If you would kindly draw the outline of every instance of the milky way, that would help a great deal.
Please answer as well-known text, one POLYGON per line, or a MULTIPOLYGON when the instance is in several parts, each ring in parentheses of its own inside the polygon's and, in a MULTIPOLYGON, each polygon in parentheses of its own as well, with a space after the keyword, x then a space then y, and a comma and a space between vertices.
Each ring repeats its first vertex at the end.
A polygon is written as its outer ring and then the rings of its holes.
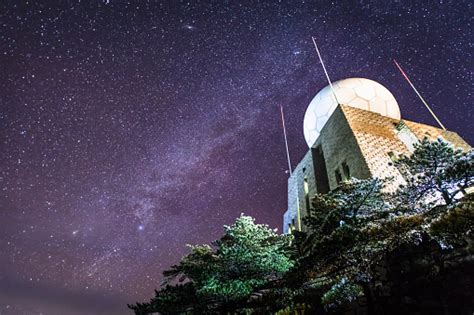
POLYGON ((459 1, 414 5, 410 2, 392 4, 361 1, 348 6, 326 2, 226 2, 171 1, 163 4, 144 2, 129 3, 110 1, 68 1, 59 6, 7 1, 0 4, 0 148, 0 210, 2 215, 0 234, 0 314, 128 314, 125 304, 149 299, 160 283, 161 272, 186 253, 186 244, 209 242, 219 237, 223 224, 230 224, 242 212, 280 229, 286 205, 285 150, 279 116, 279 104, 284 106, 292 159, 297 162, 307 150, 302 130, 304 111, 314 95, 327 84, 311 42, 311 35, 317 38, 332 80, 355 76, 373 79, 385 85, 397 97, 404 118, 434 125, 434 121, 391 62, 396 57, 448 129, 455 131, 472 144, 474 139, 472 127, 472 62, 471 3, 459 1))

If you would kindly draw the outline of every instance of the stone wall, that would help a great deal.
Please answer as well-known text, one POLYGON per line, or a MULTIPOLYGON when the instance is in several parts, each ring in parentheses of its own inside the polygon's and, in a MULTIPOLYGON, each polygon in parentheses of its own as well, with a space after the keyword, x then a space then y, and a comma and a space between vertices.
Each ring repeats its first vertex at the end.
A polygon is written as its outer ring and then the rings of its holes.
MULTIPOLYGON (((399 136, 400 130, 396 128, 400 127, 400 121, 376 113, 355 108, 348 106, 340 106, 356 139, 358 146, 369 169, 371 177, 386 178, 392 178, 391 183, 387 188, 388 191, 393 191, 397 189, 399 185, 405 183, 403 177, 395 166, 391 165, 392 163, 389 153, 393 153, 395 156, 404 155, 409 155, 412 150, 408 143, 404 143, 403 138, 399 136)), ((422 140, 425 136, 434 142, 439 136, 451 143, 456 147, 466 150, 471 147, 460 136, 453 132, 444 130, 423 124, 403 120, 404 127, 403 131, 411 134, 414 139, 422 140)))
POLYGON ((343 174, 341 167, 342 163, 346 162, 350 170, 351 176, 362 179, 370 177, 370 173, 359 145, 356 140, 355 135, 345 113, 342 106, 338 106, 322 130, 319 137, 313 146, 313 148, 321 147, 324 154, 330 189, 335 189, 338 185, 335 174, 336 170, 343 174))
POLYGON ((289 229, 289 225, 294 225, 293 228, 299 228, 298 224, 298 220, 307 214, 308 206, 306 199, 306 195, 307 193, 308 197, 316 195, 316 183, 314 173, 312 152, 308 151, 298 165, 297 165, 288 181, 288 208, 284 218, 283 229, 284 233, 288 233, 289 229), (304 187, 304 181, 306 177, 308 185, 308 192, 306 193, 304 187), (299 213, 300 218, 297 217, 299 213))

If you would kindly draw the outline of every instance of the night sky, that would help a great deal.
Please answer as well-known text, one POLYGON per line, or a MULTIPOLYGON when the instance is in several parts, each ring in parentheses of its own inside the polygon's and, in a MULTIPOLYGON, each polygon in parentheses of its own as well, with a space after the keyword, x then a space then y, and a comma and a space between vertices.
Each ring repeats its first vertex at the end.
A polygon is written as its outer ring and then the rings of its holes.
POLYGON ((221 236, 223 224, 231 224, 242 211, 281 231, 283 213, 286 209, 286 159, 278 105, 284 105, 291 155, 294 166, 307 150, 303 134, 303 115, 312 97, 327 84, 310 38, 316 36, 332 80, 362 76, 382 83, 396 96, 405 119, 436 125, 434 121, 392 63, 395 57, 449 130, 456 131, 470 143, 474 143, 472 100, 472 6, 468 0, 425 4, 361 1, 346 5, 318 2, 196 1, 165 2, 69 1, 56 5, 22 1, 1 1, 0 15, 0 314, 129 314, 125 303, 148 300, 160 283, 161 272, 187 253, 186 244, 207 243, 221 236))

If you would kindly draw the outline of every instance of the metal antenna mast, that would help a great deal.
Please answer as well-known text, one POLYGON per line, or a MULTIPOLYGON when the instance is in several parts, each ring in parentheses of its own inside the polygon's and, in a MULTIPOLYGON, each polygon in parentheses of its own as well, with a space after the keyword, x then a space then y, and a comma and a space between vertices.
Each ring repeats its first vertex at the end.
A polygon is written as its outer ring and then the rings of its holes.
POLYGON ((332 84, 325 66, 323 61, 319 50, 315 39, 313 36, 312 39, 321 64, 325 74, 330 87, 334 98, 337 104, 340 104, 338 100, 332 84))
POLYGON ((443 130, 447 130, 435 114, 431 109, 427 103, 423 98, 421 95, 410 80, 399 64, 398 64, 396 60, 394 59, 393 61, 403 76, 405 78, 412 88, 422 102, 443 130))
POLYGON ((282 124, 284 136, 286 151, 287 158, 288 164, 289 174, 291 177, 292 173, 292 169, 290 157, 286 131, 285 122, 283 111, 283 108, 280 104, 280 110, 281 114, 282 124))

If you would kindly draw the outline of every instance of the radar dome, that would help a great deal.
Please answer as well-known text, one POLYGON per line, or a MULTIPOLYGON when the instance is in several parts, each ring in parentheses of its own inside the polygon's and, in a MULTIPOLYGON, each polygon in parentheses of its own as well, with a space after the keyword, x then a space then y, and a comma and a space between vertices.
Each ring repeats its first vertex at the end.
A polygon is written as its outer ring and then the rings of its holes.
MULTIPOLYGON (((334 82, 333 86, 337 99, 339 103, 345 105, 378 113, 382 115, 396 119, 400 119, 400 110, 397 101, 389 90, 379 83, 365 78, 349 78, 334 82)), ((329 85, 319 92, 311 101, 306 111, 304 119, 304 133, 305 139, 309 147, 313 145, 317 139, 323 127, 338 105, 335 100, 329 85)))

